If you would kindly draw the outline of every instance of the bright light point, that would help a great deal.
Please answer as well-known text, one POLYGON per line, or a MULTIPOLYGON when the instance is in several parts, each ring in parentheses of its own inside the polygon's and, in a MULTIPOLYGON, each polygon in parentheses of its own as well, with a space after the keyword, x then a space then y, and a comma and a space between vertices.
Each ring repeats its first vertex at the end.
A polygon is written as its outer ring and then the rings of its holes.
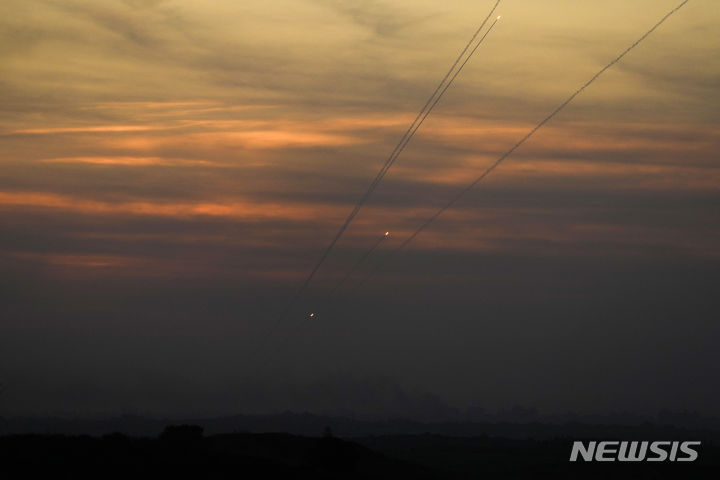
POLYGON ((502 17, 501 16, 500 14, 499 17, 498 15, 496 20, 498 20, 502 17))
POLYGON ((390 232, 385 232, 385 235, 386 237, 390 235, 390 232))
POLYGON ((311 317, 311 318, 315 316, 315 313, 310 313, 309 317, 311 317))

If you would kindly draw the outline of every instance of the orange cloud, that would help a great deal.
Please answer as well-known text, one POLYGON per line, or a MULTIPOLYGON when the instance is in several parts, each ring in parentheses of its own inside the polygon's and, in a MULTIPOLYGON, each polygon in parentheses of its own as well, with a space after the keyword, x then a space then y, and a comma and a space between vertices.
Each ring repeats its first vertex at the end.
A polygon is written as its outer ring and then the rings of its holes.
POLYGON ((140 256, 87 253, 58 253, 50 252, 46 253, 30 252, 11 252, 10 255, 16 258, 43 264, 55 272, 65 276, 106 274, 121 275, 129 274, 134 275, 140 274, 144 277, 153 276, 175 275, 188 269, 186 264, 168 260, 140 256))
POLYGON ((0 192, 0 207, 9 206, 44 208, 66 210, 89 214, 121 214, 178 217, 207 216, 235 217, 250 219, 269 219, 274 218, 298 220, 312 220, 322 216, 339 216, 346 212, 345 206, 308 205, 273 203, 259 203, 237 198, 230 199, 225 202, 169 203, 135 201, 127 202, 112 202, 92 200, 80 197, 40 192, 0 192))
MULTIPOLYGON (((717 147, 708 142, 708 138, 719 138, 720 130, 713 127, 699 127, 695 125, 666 125, 632 123, 626 124, 615 124, 611 127, 600 127, 596 124, 575 122, 571 125, 562 124, 548 125, 535 135, 522 147, 524 151, 620 151, 671 151, 680 153, 717 147)), ((432 128, 428 128, 421 134, 444 144, 473 146, 479 150, 501 153, 507 150, 530 131, 535 126, 531 124, 507 124, 494 120, 459 117, 438 116, 432 119, 432 128)))
POLYGON ((315 131, 304 126, 296 125, 283 128, 248 128, 244 131, 212 131, 173 135, 157 136, 139 136, 135 135, 104 139, 100 143, 107 147, 115 149, 143 151, 154 150, 160 148, 174 148, 181 147, 189 149, 205 149, 229 147, 247 149, 268 149, 301 148, 328 146, 342 146, 366 143, 367 140, 356 135, 341 134, 329 132, 315 131))
POLYGON ((124 256, 98 255, 92 254, 63 254, 61 255, 54 254, 45 256, 45 260, 52 265, 92 268, 116 268, 137 267, 146 265, 147 261, 141 259, 124 256))
POLYGON ((95 156, 91 157, 68 157, 52 158, 41 160, 46 163, 75 163, 86 164, 109 165, 146 166, 151 166, 160 165, 165 166, 182 165, 195 166, 199 165, 206 166, 223 166, 223 164, 202 160, 197 160, 155 157, 112 156, 95 156))
MULTIPOLYGON (((720 170, 693 166, 643 163, 639 164, 627 163, 597 162, 581 160, 558 161, 550 159, 521 157, 508 159, 493 173, 492 182, 497 183, 508 183, 536 178, 549 179, 573 178, 578 181, 603 179, 613 182, 616 186, 627 185, 648 188, 701 188, 706 189, 715 188, 720 185, 720 170)), ((435 170, 427 169, 419 170, 409 166, 398 166, 397 173, 409 179, 431 183, 439 183, 451 185, 466 185, 477 177, 496 160, 496 157, 479 156, 465 158, 459 165, 447 167, 439 166, 435 170)))
POLYGON ((10 134, 50 134, 73 133, 119 133, 145 131, 158 130, 164 130, 173 127, 167 126, 155 126, 125 125, 106 125, 104 126, 63 127, 32 128, 12 130, 10 134))
MULTIPOLYGON (((410 121, 410 115, 359 115, 317 119, 257 118, 222 119, 193 118, 193 113, 208 114, 208 110, 177 111, 173 108, 161 111, 169 117, 161 124, 156 124, 146 118, 145 110, 153 111, 169 105, 165 104, 151 104, 141 103, 138 107, 142 112, 135 115, 134 120, 138 123, 149 122, 145 124, 123 125, 52 126, 9 130, 9 134, 67 134, 71 135, 92 134, 81 139, 84 145, 94 145, 113 149, 145 152, 162 148, 213 149, 226 147, 248 149, 266 149, 305 148, 323 146, 343 146, 367 143, 377 139, 368 134, 370 130, 404 126, 410 121), (171 120, 175 113, 177 122, 171 120)), ((230 113, 234 109, 246 109, 259 107, 234 106, 228 107, 219 106, 211 108, 220 112, 230 113)), ((190 106, 195 104, 188 102, 174 105, 190 106)))
POLYGON ((331 146, 337 146, 364 143, 362 139, 353 136, 298 130, 258 130, 245 132, 214 132, 194 135, 193 139, 201 143, 211 143, 220 142, 252 149, 266 149, 296 147, 331 146))

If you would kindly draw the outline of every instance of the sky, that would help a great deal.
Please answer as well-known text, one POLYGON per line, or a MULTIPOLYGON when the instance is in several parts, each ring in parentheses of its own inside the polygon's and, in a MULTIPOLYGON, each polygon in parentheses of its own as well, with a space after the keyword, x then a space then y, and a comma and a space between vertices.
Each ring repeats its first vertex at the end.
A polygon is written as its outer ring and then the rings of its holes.
POLYGON ((281 315, 330 240, 494 1, 306 0, 243 1, 7 0, 0 4, 0 379, 0 415, 149 413, 153 414, 212 414, 297 410, 425 417, 470 405, 494 410, 525 404, 549 412, 655 412, 661 409, 692 410, 719 416, 720 378, 716 375, 720 276, 720 2, 692 0, 527 142, 392 261, 389 252, 587 80, 677 5, 679 1, 504 0, 498 8, 499 22, 417 134, 288 315, 281 315), (385 231, 392 233, 334 296, 327 294, 385 231))

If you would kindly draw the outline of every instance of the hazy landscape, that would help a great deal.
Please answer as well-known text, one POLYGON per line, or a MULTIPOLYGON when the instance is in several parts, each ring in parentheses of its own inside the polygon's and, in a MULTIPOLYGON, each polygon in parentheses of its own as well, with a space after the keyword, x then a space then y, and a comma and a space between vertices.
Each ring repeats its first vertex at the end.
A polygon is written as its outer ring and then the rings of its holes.
POLYGON ((717 477, 720 422, 720 221, 720 3, 716 0, 271 0, 2 0, 0 12, 0 466, 57 477, 262 477, 273 474, 290 478, 602 478, 717 477), (671 442, 663 461, 605 462, 604 447, 619 440, 671 442), (579 441, 597 442, 600 453, 580 463, 568 459, 579 441), (696 461, 675 461, 685 442, 701 442, 696 461))

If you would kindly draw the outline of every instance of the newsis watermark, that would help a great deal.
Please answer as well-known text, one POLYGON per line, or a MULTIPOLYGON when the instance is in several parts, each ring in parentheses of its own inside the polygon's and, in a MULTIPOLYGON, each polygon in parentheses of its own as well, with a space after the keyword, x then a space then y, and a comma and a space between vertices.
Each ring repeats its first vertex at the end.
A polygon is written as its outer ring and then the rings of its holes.
POLYGON ((569 462, 575 462, 579 460, 587 462, 667 462, 692 462, 698 459, 698 449, 701 445, 701 441, 590 441, 586 442, 580 441, 574 441, 570 455, 569 462))

